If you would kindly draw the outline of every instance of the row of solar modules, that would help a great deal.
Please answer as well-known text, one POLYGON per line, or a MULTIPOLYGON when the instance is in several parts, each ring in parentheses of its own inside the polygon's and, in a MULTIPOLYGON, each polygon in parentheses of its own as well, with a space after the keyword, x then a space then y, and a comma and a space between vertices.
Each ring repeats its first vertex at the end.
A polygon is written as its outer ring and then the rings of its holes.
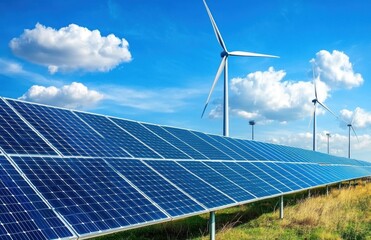
POLYGON ((88 237, 145 225, 162 222, 267 198, 346 180, 359 178, 371 175, 370 167, 352 166, 323 166, 316 164, 302 164, 269 162, 227 161, 195 161, 147 160, 116 158, 77 158, 17 156, 0 156, 0 239, 46 239, 88 237))
POLYGON ((8 155, 49 155, 89 157, 115 157, 159 159, 234 160, 257 161, 314 162, 327 164, 370 165, 371 163, 332 156, 326 154, 289 147, 259 142, 224 137, 193 131, 131 121, 81 112, 51 107, 9 99, 1 99, 0 104, 0 146, 8 155))

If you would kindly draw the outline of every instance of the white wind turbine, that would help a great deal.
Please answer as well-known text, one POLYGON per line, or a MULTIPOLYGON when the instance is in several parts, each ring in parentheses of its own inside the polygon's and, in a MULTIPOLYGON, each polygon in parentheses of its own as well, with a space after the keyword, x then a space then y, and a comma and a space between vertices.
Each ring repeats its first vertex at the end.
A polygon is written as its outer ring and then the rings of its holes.
POLYGON ((348 130, 348 158, 351 158, 351 130, 352 130, 357 139, 358 143, 359 141, 359 140, 354 128, 353 125, 357 112, 357 108, 354 113, 353 117, 349 123, 344 120, 343 121, 347 124, 348 130))
POLYGON ((224 70, 224 97, 223 120, 223 136, 229 136, 229 116, 228 109, 229 105, 228 100, 228 57, 231 56, 254 57, 259 57, 278 58, 277 56, 262 54, 249 52, 239 51, 233 51, 229 52, 224 42, 212 15, 207 5, 205 0, 203 0, 205 6, 211 22, 214 31, 217 39, 219 43, 222 48, 221 57, 222 59, 215 78, 211 88, 202 113, 201 118, 202 118, 209 103, 210 98, 215 87, 223 70, 224 70))
POLYGON ((313 69, 313 81, 315 97, 312 101, 314 105, 313 114, 313 151, 316 151, 316 113, 317 103, 320 105, 337 118, 339 118, 335 113, 328 108, 325 104, 318 100, 318 98, 316 82, 319 77, 315 78, 314 70, 314 66, 313 69))

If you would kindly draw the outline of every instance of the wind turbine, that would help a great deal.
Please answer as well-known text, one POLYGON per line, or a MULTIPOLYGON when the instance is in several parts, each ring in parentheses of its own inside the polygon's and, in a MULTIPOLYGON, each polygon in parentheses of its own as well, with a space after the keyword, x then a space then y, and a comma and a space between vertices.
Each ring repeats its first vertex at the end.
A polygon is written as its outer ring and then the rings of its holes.
POLYGON ((202 118, 209 103, 210 98, 215 87, 223 70, 224 70, 224 97, 223 120, 223 136, 229 136, 229 116, 228 109, 229 105, 228 100, 228 57, 231 56, 254 57, 259 57, 278 58, 277 56, 262 54, 249 52, 239 51, 233 51, 229 52, 225 44, 221 35, 214 19, 211 13, 205 0, 203 0, 205 6, 212 25, 214 31, 217 39, 219 43, 222 48, 221 57, 222 59, 210 91, 203 110, 201 117, 202 118))
POLYGON ((320 105, 337 118, 339 118, 336 114, 329 109, 325 104, 318 100, 317 88, 316 83, 317 78, 315 78, 314 70, 314 66, 313 69, 313 81, 315 97, 312 101, 314 105, 313 114, 313 151, 316 151, 316 115, 317 103, 320 105))
POLYGON ((351 156, 351 130, 352 130, 357 139, 358 143, 359 141, 358 137, 353 126, 353 123, 355 119, 357 111, 357 109, 356 109, 352 119, 350 123, 344 122, 347 124, 348 130, 348 158, 352 157, 351 156))

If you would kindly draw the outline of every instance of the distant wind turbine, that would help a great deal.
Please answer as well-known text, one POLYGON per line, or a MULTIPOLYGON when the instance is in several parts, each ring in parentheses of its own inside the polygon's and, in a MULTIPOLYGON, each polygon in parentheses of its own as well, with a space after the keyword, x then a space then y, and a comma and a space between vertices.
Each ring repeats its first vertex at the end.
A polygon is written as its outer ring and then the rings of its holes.
POLYGON ((313 68, 313 81, 315 97, 312 101, 314 105, 313 114, 313 151, 316 151, 316 113, 317 103, 320 105, 337 118, 340 118, 323 103, 318 100, 317 88, 316 83, 317 78, 315 78, 314 70, 314 66, 313 68))
POLYGON ((217 39, 219 43, 222 48, 221 57, 222 59, 215 78, 211 88, 202 113, 201 118, 202 118, 209 103, 210 98, 214 89, 223 70, 224 70, 224 97, 223 120, 223 136, 229 136, 229 116, 228 109, 229 105, 228 100, 228 57, 231 56, 254 57, 258 57, 279 58, 276 56, 263 54, 248 52, 239 51, 235 51, 229 52, 225 44, 214 19, 209 9, 205 0, 203 0, 205 6, 212 25, 214 31, 217 39))
POLYGON ((353 126, 353 123, 355 119, 357 112, 357 110, 355 110, 353 117, 350 123, 347 123, 347 122, 343 120, 347 125, 349 131, 348 132, 348 158, 351 158, 351 130, 352 130, 357 139, 358 143, 359 141, 358 137, 353 126))

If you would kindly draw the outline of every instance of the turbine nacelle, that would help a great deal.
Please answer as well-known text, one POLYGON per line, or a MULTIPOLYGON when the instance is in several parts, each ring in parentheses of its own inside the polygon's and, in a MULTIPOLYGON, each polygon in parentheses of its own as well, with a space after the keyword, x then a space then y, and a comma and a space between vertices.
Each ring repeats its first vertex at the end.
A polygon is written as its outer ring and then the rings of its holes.
POLYGON ((227 51, 226 51, 222 51, 220 54, 220 55, 223 59, 226 55, 228 58, 229 54, 227 51))
POLYGON ((315 104, 319 101, 317 99, 313 99, 312 102, 314 104, 315 104))

